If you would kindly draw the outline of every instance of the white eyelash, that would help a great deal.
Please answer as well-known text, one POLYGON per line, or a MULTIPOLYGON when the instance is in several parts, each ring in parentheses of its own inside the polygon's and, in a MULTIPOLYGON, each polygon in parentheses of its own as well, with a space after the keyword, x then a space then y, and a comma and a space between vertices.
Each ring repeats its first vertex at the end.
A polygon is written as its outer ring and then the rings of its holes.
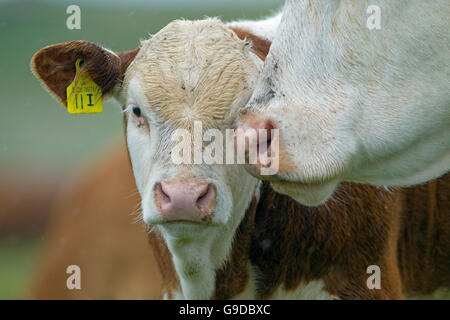
POLYGON ((124 113, 131 112, 133 107, 136 105, 132 104, 128 104, 126 108, 121 111, 124 113))

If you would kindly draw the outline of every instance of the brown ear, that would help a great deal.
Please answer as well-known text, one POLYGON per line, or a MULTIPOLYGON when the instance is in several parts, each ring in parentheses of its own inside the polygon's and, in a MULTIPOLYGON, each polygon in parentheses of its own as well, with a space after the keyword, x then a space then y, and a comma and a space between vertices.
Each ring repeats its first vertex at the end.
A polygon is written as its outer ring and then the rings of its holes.
POLYGON ((67 101, 66 89, 75 78, 75 63, 78 58, 83 58, 84 62, 81 69, 82 72, 88 72, 95 83, 101 87, 104 98, 116 84, 123 79, 124 73, 139 51, 139 48, 121 53, 116 54, 93 43, 79 40, 79 41, 65 42, 49 46, 40 50, 32 57, 31 64, 32 70, 36 77, 44 83, 48 91, 51 93, 66 107, 67 101))
POLYGON ((264 61, 269 51, 271 45, 271 41, 262 38, 257 36, 249 31, 245 29, 234 26, 230 27, 229 27, 239 38, 243 40, 247 40, 251 42, 253 51, 254 51, 257 56, 264 61))

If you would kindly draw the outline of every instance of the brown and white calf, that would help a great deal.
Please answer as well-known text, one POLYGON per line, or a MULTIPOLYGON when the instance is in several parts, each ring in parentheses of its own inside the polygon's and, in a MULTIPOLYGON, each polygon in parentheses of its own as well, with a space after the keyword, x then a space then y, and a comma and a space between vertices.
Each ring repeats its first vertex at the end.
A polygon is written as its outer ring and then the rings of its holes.
POLYGON ((34 71, 52 93, 65 103, 65 86, 74 79, 74 63, 79 56, 85 59, 84 68, 103 89, 105 96, 111 92, 123 106, 125 129, 133 171, 142 200, 143 220, 152 226, 149 236, 162 270, 166 297, 191 299, 232 298, 397 298, 418 288, 431 291, 439 286, 448 286, 449 263, 448 178, 443 179, 424 187, 425 197, 420 195, 410 201, 407 191, 392 192, 363 185, 343 185, 336 199, 319 208, 306 208, 286 196, 278 194, 246 172, 242 165, 198 164, 174 164, 170 156, 177 142, 171 138, 176 130, 183 129, 189 134, 194 134, 195 121, 201 122, 205 128, 224 134, 226 129, 235 127, 238 113, 249 99, 262 66, 262 60, 268 51, 269 41, 243 29, 231 29, 214 18, 201 21, 177 21, 170 24, 150 39, 143 42, 139 50, 118 54, 84 41, 59 44, 42 49, 33 59, 34 71), (381 270, 381 290, 370 290, 367 286, 367 267, 377 265, 381 270), (414 204, 414 199, 421 202, 417 213, 408 206, 414 204), (239 38, 237 34, 252 39, 252 44, 239 38))
POLYGON ((260 176, 257 167, 249 166, 250 172, 259 178, 270 180, 275 190, 288 195, 305 205, 316 205, 327 201, 342 180, 381 186, 409 186, 437 178, 450 170, 450 22, 450 8, 448 0, 423 1, 419 0, 286 0, 279 27, 252 98, 243 110, 242 126, 256 128, 279 127, 280 143, 280 169, 277 176, 260 176), (380 29, 371 27, 378 17, 380 29))

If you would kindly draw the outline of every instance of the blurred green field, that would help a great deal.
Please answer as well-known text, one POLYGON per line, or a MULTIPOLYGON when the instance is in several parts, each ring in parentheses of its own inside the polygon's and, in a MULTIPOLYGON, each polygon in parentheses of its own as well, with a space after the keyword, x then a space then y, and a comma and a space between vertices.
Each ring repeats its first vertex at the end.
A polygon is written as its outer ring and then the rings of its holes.
MULTIPOLYGON (((219 16, 223 20, 256 18, 268 15, 281 6, 283 0, 275 0, 269 5, 267 1, 257 6, 241 1, 239 5, 222 2, 222 6, 209 1, 196 1, 195 7, 170 5, 171 0, 163 7, 143 7, 122 5, 107 6, 108 1, 92 1, 93 5, 81 4, 81 30, 67 30, 66 25, 66 5, 49 2, 15 0, 17 1, 0 1, 0 163, 1 173, 18 174, 24 171, 50 172, 57 177, 64 177, 83 165, 109 142, 120 138, 122 133, 122 124, 119 106, 113 101, 105 102, 103 114, 79 115, 69 115, 41 86, 30 70, 29 66, 32 55, 44 46, 60 42, 83 39, 94 42, 116 51, 135 49, 139 44, 139 40, 148 38, 150 34, 154 34, 171 21, 178 18, 199 19, 208 16, 219 16)), ((29 284, 37 262, 39 243, 37 239, 19 239, 15 238, 0 239, 0 299, 26 298, 29 284)))
POLYGON ((33 269, 36 264, 38 241, 31 239, 26 240, 12 241, 4 241, 0 242, 0 299, 9 299, 26 298, 29 284, 33 275, 33 269))

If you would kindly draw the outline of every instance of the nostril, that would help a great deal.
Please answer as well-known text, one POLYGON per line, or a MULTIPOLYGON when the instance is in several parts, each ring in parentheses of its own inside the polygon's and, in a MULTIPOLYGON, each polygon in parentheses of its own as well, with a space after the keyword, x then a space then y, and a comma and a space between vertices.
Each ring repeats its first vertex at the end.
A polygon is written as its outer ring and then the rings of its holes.
MULTIPOLYGON (((271 119, 267 119, 256 117, 253 115, 248 115, 240 122, 239 129, 243 130, 244 137, 251 137, 252 135, 256 135, 256 145, 258 146, 263 144, 269 147, 272 141, 272 131, 277 127, 271 119)), ((248 149, 247 142, 245 146, 247 150, 248 149)))
POLYGON ((269 147, 271 143, 272 139, 272 131, 274 128, 273 124, 269 121, 265 123, 264 128, 266 130, 267 134, 267 147, 269 147))
POLYGON ((168 204, 171 200, 170 197, 164 189, 163 183, 157 183, 155 190, 155 191, 159 197, 163 202, 167 202, 168 204))
POLYGON ((258 136, 258 140, 257 144, 258 148, 258 152, 260 149, 260 145, 263 143, 265 143, 265 145, 263 149, 267 150, 269 148, 272 141, 272 130, 275 129, 275 128, 271 121, 265 121, 259 130, 264 130, 266 134, 265 137, 263 135, 262 138, 259 131, 258 136))
POLYGON ((202 191, 197 200, 197 203, 201 201, 202 199, 206 198, 206 197, 209 192, 210 185, 207 185, 203 191, 202 191))
POLYGON ((197 205, 204 206, 209 206, 213 201, 215 197, 215 192, 214 188, 211 184, 207 184, 209 185, 206 185, 204 190, 200 193, 196 201, 197 205))
POLYGON ((204 189, 200 191, 199 195, 196 201, 197 204, 199 204, 203 202, 209 197, 210 193, 211 185, 209 184, 207 185, 205 185, 204 189))

